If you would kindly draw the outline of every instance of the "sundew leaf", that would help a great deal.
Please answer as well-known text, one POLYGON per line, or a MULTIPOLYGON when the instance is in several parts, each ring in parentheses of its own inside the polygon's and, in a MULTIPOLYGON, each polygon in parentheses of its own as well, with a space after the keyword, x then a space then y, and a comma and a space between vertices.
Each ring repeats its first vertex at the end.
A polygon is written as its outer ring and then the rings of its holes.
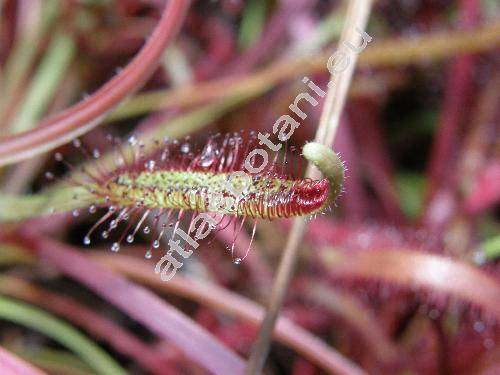
POLYGON ((414 250, 380 250, 349 252, 341 251, 328 247, 320 253, 320 258, 324 267, 328 269, 333 277, 345 279, 361 279, 392 283, 410 288, 417 287, 445 294, 462 300, 478 307, 500 319, 500 287, 497 280, 490 275, 471 265, 461 261, 448 258, 439 255, 429 254, 414 250))
POLYGON ((119 364, 98 346, 81 333, 66 323, 39 309, 31 305, 8 298, 4 297, 0 297, 0 319, 5 320, 25 326, 44 334, 73 351, 93 369, 99 374, 119 375, 128 373, 119 364))
MULTIPOLYGON (((59 183, 39 193, 31 195, 0 195, 0 222, 19 221, 43 215, 50 214, 52 210, 56 212, 68 212, 88 205, 84 197, 89 194, 84 188, 71 186, 59 183), (71 198, 78 195, 77 200, 71 198)), ((195 131, 207 125, 217 119, 239 103, 247 96, 234 98, 225 103, 217 102, 189 112, 169 121, 165 126, 161 126, 155 131, 150 134, 142 134, 140 138, 146 142, 145 151, 150 153, 154 142, 147 142, 153 138, 174 137, 180 137, 195 131)), ((113 165, 113 157, 112 152, 108 152, 99 159, 100 164, 108 168, 113 165)), ((84 166, 90 172, 98 170, 95 160, 89 162, 84 166)), ((73 173, 74 177, 78 177, 78 173, 73 173)))

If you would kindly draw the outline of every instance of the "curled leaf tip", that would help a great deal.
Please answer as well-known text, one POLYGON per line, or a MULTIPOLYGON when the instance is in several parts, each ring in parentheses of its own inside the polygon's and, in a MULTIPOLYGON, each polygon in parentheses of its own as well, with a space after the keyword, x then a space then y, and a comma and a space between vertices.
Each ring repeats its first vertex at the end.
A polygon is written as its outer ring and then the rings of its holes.
POLYGON ((304 145, 302 153, 306 159, 320 170, 322 173, 328 180, 330 184, 330 192, 325 206, 327 206, 341 193, 344 177, 345 167, 338 154, 334 152, 331 148, 316 142, 311 142, 304 145))

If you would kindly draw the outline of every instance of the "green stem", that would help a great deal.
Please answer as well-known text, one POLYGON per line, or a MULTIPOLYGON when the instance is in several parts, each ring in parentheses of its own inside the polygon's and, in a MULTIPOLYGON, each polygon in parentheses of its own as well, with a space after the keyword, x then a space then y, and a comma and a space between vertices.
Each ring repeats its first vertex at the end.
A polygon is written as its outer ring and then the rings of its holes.
POLYGON ((0 318, 15 323, 31 328, 44 334, 73 351, 94 370, 99 374, 122 375, 128 374, 116 361, 94 343, 81 333, 68 324, 37 308, 28 304, 20 302, 10 298, 0 297, 0 318))
POLYGON ((44 1, 42 5, 43 6, 40 24, 31 29, 26 31, 16 43, 14 49, 7 60, 3 76, 4 80, 2 90, 2 94, 0 97, 0 116, 4 115, 16 91, 26 77, 37 55, 38 49, 37 47, 46 35, 49 28, 53 23, 58 13, 58 5, 56 1, 52 0, 48 1, 44 1))
POLYGON ((253 45, 259 38, 262 33, 266 16, 267 4, 267 0, 249 0, 245 7, 243 17, 241 22, 239 38, 239 45, 243 50, 253 45))
POLYGON ((29 86, 28 93, 19 112, 12 122, 11 128, 12 132, 21 132, 31 129, 40 120, 47 108, 62 80, 71 62, 75 52, 75 44, 72 38, 62 33, 58 33, 53 39, 39 66, 35 75, 29 86))
POLYGON ((496 259, 500 257, 500 235, 499 235, 485 241, 481 244, 481 248, 482 248, 485 255, 488 260, 492 260, 496 259))
POLYGON ((89 195, 86 190, 80 187, 63 187, 62 186, 40 193, 33 195, 0 195, 0 221, 10 222, 23 220, 39 216, 46 215, 57 212, 58 213, 71 211, 71 210, 87 206, 89 195), (75 195, 77 199, 74 199, 75 195))
POLYGON ((88 365, 72 354, 65 351, 52 349, 44 347, 35 349, 21 346, 17 346, 9 349, 22 358, 40 368, 45 370, 50 373, 54 373, 64 375, 91 375, 95 374, 88 365))

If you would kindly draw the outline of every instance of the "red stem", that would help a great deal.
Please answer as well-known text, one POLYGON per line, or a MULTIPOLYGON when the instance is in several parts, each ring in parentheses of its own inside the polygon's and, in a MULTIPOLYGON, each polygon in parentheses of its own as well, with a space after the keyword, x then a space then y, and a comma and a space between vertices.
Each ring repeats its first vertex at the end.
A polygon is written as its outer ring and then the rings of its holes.
POLYGON ((367 99, 365 100, 361 99, 356 102, 356 106, 351 107, 350 116, 353 119, 351 123, 358 142, 361 155, 365 165, 366 172, 386 214, 395 222, 401 222, 404 216, 401 210, 394 182, 393 173, 393 169, 390 156, 386 153, 387 148, 384 142, 384 135, 380 127, 380 123, 379 105, 372 100, 367 99))
POLYGON ((9 278, 4 281, 2 293, 28 302, 42 307, 46 310, 51 311, 63 317, 68 321, 78 326, 95 337, 107 343, 118 352, 129 356, 138 364, 149 371, 153 374, 162 374, 161 368, 167 361, 167 357, 161 352, 147 345, 132 334, 111 320, 103 317, 89 308, 68 297, 37 287, 20 279, 13 278, 9 278))
POLYGON ((176 308, 159 298, 149 291, 127 280, 123 277, 101 266, 72 248, 27 230, 23 234, 23 238, 28 246, 40 257, 71 278, 82 284, 141 324, 160 337, 172 342, 177 348, 181 349, 185 356, 212 373, 221 374, 242 374, 245 366, 242 358, 226 347, 208 332, 176 308))
POLYGON ((7 137, 0 144, 0 166, 14 163, 47 151, 67 142, 75 137, 83 134, 98 125, 104 116, 144 83, 154 71, 166 47, 179 30, 190 3, 189 0, 171 0, 164 9, 161 20, 148 41, 137 55, 124 69, 89 98, 78 103, 55 116, 40 123, 38 127, 29 131, 7 137))
MULTIPOLYGON (((261 323, 264 317, 264 311, 263 307, 244 297, 211 283, 201 282, 186 277, 179 274, 167 283, 163 282, 155 275, 151 271, 146 261, 131 258, 124 255, 110 259, 109 255, 103 254, 96 254, 93 258, 101 264, 142 283, 197 302, 211 308, 239 318, 256 326, 261 323)), ((327 373, 336 373, 349 375, 365 373, 356 364, 329 346, 325 342, 283 316, 280 316, 274 329, 274 338, 279 342, 295 350, 302 356, 323 369, 327 373)))
POLYGON ((343 209, 346 220, 350 222, 359 222, 366 216, 368 207, 369 206, 365 192, 363 188, 362 177, 359 153, 359 149, 355 143, 353 137, 351 123, 347 117, 343 115, 340 125, 337 136, 335 140, 334 149, 340 154, 342 159, 346 164, 346 176, 344 184, 344 191, 339 200, 339 204, 343 209))
POLYGON ((474 187, 470 193, 465 199, 464 206, 467 213, 472 215, 476 215, 492 207, 500 202, 500 162, 496 161, 492 161, 479 171, 476 177, 476 182, 474 187))
MULTIPOLYGON (((441 199, 436 194, 440 188, 446 188, 452 186, 456 173, 455 153, 460 143, 460 127, 466 118, 470 92, 473 86, 473 71, 476 59, 470 55, 456 57, 450 68, 444 97, 443 108, 440 114, 438 130, 432 147, 428 171, 430 181, 429 198, 429 203, 434 199, 441 199)), ((475 0, 461 0, 460 4, 461 20, 465 27, 473 27, 479 19, 479 3, 475 0)), ((435 223, 432 217, 426 217, 424 221, 428 223, 439 224, 443 223, 435 223)), ((444 218, 450 215, 443 215, 444 218)))

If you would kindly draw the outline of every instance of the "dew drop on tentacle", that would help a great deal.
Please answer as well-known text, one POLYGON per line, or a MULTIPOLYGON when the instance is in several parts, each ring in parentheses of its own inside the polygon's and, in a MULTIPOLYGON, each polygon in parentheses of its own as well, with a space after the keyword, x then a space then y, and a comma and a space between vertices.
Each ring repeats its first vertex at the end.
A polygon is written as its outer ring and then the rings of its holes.
POLYGON ((161 158, 160 157, 161 162, 166 162, 169 156, 169 151, 170 150, 166 149, 162 151, 161 158))
POLYGON ((111 247, 111 250, 114 252, 118 252, 120 249, 120 244, 118 242, 114 242, 111 247))
POLYGON ((139 149, 139 158, 140 160, 144 160, 146 156, 145 153, 144 148, 145 150, 145 144, 141 139, 138 143, 139 149))
POLYGON ((145 258, 147 259, 151 259, 152 258, 152 254, 151 250, 148 250, 145 254, 145 258))
POLYGON ((133 135, 128 138, 128 142, 131 146, 135 146, 137 143, 137 139, 135 135, 133 135))
POLYGON ((205 146, 201 154, 200 163, 201 166, 206 168, 211 166, 215 161, 218 155, 218 150, 216 149, 217 145, 216 144, 213 140, 209 140, 205 146))
POLYGON ((153 172, 155 169, 155 164, 156 164, 154 160, 149 160, 149 161, 145 163, 145 166, 148 171, 153 172))
POLYGON ((190 152, 191 148, 190 144, 188 143, 183 143, 180 148, 181 153, 186 154, 188 154, 190 152))
POLYGON ((480 333, 484 331, 486 327, 485 323, 481 321, 476 321, 475 323, 474 321, 473 327, 476 332, 480 333))
POLYGON ((85 236, 83 240, 84 245, 88 245, 92 242, 91 241, 89 236, 85 236))

